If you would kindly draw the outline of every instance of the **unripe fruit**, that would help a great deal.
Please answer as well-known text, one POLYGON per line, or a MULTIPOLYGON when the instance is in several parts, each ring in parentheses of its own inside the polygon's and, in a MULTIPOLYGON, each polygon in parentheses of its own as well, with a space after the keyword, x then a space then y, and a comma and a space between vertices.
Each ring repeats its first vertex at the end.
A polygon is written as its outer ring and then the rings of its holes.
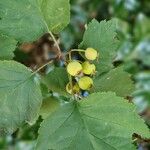
POLYGON ((82 69, 82 65, 77 61, 74 61, 70 62, 67 66, 67 71, 70 75, 74 76, 78 75, 81 71, 82 69))
POLYGON ((89 60, 95 60, 97 58, 98 54, 96 50, 92 48, 87 48, 85 51, 85 57, 89 60))
POLYGON ((90 89, 93 85, 93 81, 90 77, 86 76, 85 76, 81 78, 80 78, 78 82, 79 86, 82 90, 86 90, 90 89))
POLYGON ((76 82, 75 85, 74 84, 71 90, 71 86, 69 82, 66 86, 66 91, 70 94, 76 94, 80 92, 80 88, 78 84, 76 82))
POLYGON ((77 94, 78 93, 80 92, 80 88, 78 84, 76 83, 73 87, 73 93, 77 94))
POLYGON ((95 73, 96 68, 94 64, 91 64, 87 61, 85 61, 82 65, 83 70, 82 68, 82 70, 84 74, 91 75, 95 73))
POLYGON ((72 91, 70 83, 69 82, 66 86, 66 91, 70 94, 72 94, 72 91))

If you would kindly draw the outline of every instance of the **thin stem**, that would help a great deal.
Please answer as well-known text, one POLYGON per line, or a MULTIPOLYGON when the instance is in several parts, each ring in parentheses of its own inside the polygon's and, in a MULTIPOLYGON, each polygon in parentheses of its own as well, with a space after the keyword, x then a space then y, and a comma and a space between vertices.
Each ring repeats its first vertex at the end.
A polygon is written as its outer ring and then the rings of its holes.
POLYGON ((35 71, 31 74, 33 75, 37 73, 46 66, 52 63, 54 61, 52 60, 49 61, 45 64, 40 67, 35 71))
POLYGON ((58 50, 58 54, 59 52, 58 56, 60 59, 61 55, 61 50, 58 43, 57 42, 57 41, 54 36, 52 32, 50 30, 49 33, 53 40, 56 45, 56 46, 58 50))
MULTIPOLYGON (((71 88, 72 93, 73 92, 73 88, 72 77, 69 73, 68 76, 69 74, 69 81, 71 88)), ((69 53, 69 63, 72 59, 71 58, 71 50, 69 53)))
POLYGON ((98 64, 99 61, 99 57, 100 59, 99 52, 96 60, 98 64))
POLYGON ((84 55, 80 52, 79 51, 79 55, 84 59, 86 59, 84 55))
POLYGON ((68 55, 72 52, 85 52, 85 50, 77 49, 74 49, 70 50, 70 51, 65 54, 68 55))
MULTIPOLYGON (((50 30, 49 33, 57 47, 59 55, 58 53, 58 55, 59 59, 61 56, 61 50, 57 42, 57 41, 54 36, 52 32, 50 30)), ((42 69, 49 64, 53 62, 53 60, 51 60, 49 61, 45 64, 38 68, 37 70, 32 73, 32 75, 36 74, 38 72, 42 69)))
POLYGON ((72 49, 71 52, 85 52, 85 50, 79 49, 72 49))
POLYGON ((69 61, 71 61, 71 51, 67 54, 69 54, 69 61))

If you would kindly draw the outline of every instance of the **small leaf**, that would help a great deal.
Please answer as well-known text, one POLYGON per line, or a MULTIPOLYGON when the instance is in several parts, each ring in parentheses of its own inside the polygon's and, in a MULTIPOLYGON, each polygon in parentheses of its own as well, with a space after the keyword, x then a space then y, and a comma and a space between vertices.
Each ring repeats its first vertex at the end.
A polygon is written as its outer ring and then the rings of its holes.
POLYGON ((59 103, 57 99, 51 96, 52 97, 49 97, 43 100, 42 106, 40 112, 40 114, 44 120, 46 118, 59 107, 59 103))
POLYGON ((118 47, 119 43, 116 37, 116 20, 105 21, 97 22, 94 18, 91 23, 89 23, 88 27, 84 34, 83 40, 80 47, 85 49, 89 47, 91 47, 95 49, 99 52, 99 63, 96 63, 97 67, 97 70, 99 74, 105 72, 109 71, 113 66, 112 64, 113 58, 114 58, 116 54, 116 50, 118 47))
POLYGON ((37 119, 41 104, 42 97, 41 94, 40 87, 35 81, 35 77, 33 76, 31 71, 23 65, 13 61, 0 61, 0 134, 11 133, 15 130, 26 121, 27 122, 32 123, 37 119))
POLYGON ((7 0, 0 0, 0 29, 1 33, 7 36, 13 37, 15 39, 20 42, 28 42, 36 40, 44 34, 50 31, 58 33, 59 32, 68 24, 70 15, 69 12, 69 1, 67 0, 20 0, 22 1, 14 0, 13 1, 7 0))
POLYGON ((13 39, 6 36, 0 35, 0 58, 1 60, 6 59, 4 60, 8 59, 12 59, 14 56, 13 50, 14 51, 16 47, 17 41, 13 39))
POLYGON ((66 93, 66 89, 65 91, 67 83, 69 82, 68 75, 65 68, 59 67, 61 68, 57 67, 49 73, 44 77, 43 78, 43 83, 47 85, 49 89, 50 90, 54 92, 58 92, 59 93, 64 94, 66 93))
POLYGON ((122 66, 117 68, 113 69, 107 73, 99 77, 98 75, 94 81, 94 87, 93 91, 97 92, 100 91, 108 92, 109 91, 115 92, 118 96, 124 96, 122 97, 130 96, 134 90, 135 88, 135 87, 132 80, 131 81, 131 77, 130 74, 124 71, 122 66))
POLYGON ((80 150, 84 149, 93 150, 133 150, 136 148, 132 144, 132 134, 135 133, 142 135, 144 137, 150 137, 149 130, 144 123, 144 122, 137 114, 133 105, 133 104, 128 103, 122 98, 117 96, 111 92, 106 93, 95 93, 91 95, 87 98, 77 103, 74 102, 65 104, 54 113, 44 120, 39 131, 39 135, 36 147, 36 150, 46 150, 50 149, 61 150, 80 150))

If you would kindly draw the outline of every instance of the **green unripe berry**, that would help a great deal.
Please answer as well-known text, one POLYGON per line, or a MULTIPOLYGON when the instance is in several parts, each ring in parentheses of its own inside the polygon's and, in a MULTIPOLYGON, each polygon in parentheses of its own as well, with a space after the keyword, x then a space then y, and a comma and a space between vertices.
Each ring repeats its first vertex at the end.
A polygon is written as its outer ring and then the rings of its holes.
POLYGON ((79 86, 82 90, 88 90, 93 86, 93 82, 92 78, 88 77, 89 76, 85 76, 81 78, 80 78, 78 82, 79 86))
POLYGON ((78 94, 80 92, 80 88, 77 82, 73 87, 73 93, 78 94))
POLYGON ((66 91, 70 94, 72 94, 72 91, 70 83, 69 82, 66 86, 66 91))
POLYGON ((75 76, 79 74, 82 70, 82 65, 77 61, 74 61, 70 62, 67 66, 67 71, 71 76, 75 76))
POLYGON ((87 61, 85 61, 82 65, 83 70, 82 68, 82 70, 84 74, 91 75, 95 73, 96 68, 94 64, 91 64, 87 61))
POLYGON ((80 88, 78 84, 76 82, 75 85, 74 84, 71 90, 71 86, 69 82, 66 86, 66 91, 70 94, 78 94, 80 92, 80 88))
POLYGON ((85 51, 85 57, 89 60, 95 60, 98 56, 98 54, 96 50, 92 48, 87 48, 85 51))

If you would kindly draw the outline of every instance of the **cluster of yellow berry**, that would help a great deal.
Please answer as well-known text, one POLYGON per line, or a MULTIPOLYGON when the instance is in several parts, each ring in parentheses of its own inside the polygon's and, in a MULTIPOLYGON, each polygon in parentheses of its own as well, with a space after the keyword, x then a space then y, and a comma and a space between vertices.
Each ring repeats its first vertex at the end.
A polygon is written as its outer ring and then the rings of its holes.
MULTIPOLYGON (((93 83, 92 76, 96 73, 96 69, 95 65, 90 62, 94 60, 98 57, 98 54, 96 50, 92 48, 86 48, 88 49, 81 51, 84 52, 85 58, 86 60, 83 62, 81 62, 77 60, 72 60, 68 63, 67 67, 67 71, 70 76, 71 76, 71 80, 69 82, 66 86, 66 91, 71 94, 78 94, 82 91, 87 91, 91 89, 92 86, 93 88, 93 83)), ((76 51, 78 51, 77 49, 76 51)))

